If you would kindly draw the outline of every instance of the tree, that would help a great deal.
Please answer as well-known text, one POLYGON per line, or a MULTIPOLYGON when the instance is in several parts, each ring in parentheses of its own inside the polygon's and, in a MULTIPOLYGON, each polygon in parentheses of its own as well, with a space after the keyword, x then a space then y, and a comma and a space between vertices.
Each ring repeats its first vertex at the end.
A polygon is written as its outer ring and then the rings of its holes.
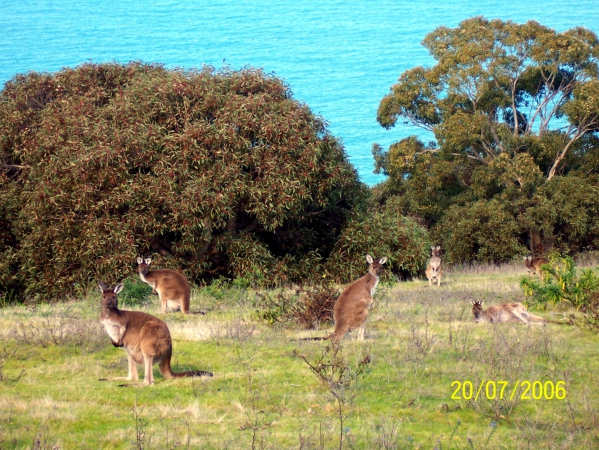
POLYGON ((247 276, 257 272, 269 282, 293 281, 306 275, 321 259, 327 257, 350 212, 364 196, 364 190, 339 141, 328 132, 326 123, 305 105, 293 99, 291 91, 281 80, 255 69, 166 70, 162 65, 132 63, 128 64, 87 64, 53 74, 30 73, 13 77, 0 94, 0 221, 8 229, 0 234, 0 290, 17 289, 27 295, 48 298, 67 296, 87 287, 95 277, 113 283, 132 273, 136 254, 156 254, 159 265, 182 269, 194 281, 219 276, 247 276))
POLYGON ((513 202, 517 198, 532 198, 537 188, 559 176, 567 176, 575 172, 596 173, 597 135, 599 128, 599 42, 595 33, 579 27, 560 33, 532 21, 522 25, 477 17, 462 21, 456 29, 440 27, 425 37, 423 43, 438 63, 431 68, 417 67, 403 73, 379 106, 377 119, 382 126, 388 129, 394 126, 399 118, 433 133, 436 141, 425 145, 413 136, 391 146, 388 152, 376 145, 373 150, 378 170, 388 174, 390 178, 387 187, 391 195, 410 195, 410 213, 419 214, 430 225, 436 224, 444 213, 425 209, 431 201, 429 185, 439 194, 443 210, 457 200, 461 202, 501 197, 506 202, 513 202))

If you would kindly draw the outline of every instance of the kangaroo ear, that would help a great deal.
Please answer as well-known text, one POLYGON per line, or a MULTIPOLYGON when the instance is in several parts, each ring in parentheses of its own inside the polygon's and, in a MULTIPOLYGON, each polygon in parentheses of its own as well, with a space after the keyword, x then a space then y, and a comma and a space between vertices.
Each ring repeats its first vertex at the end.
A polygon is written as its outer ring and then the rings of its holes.
POLYGON ((121 292, 124 286, 123 283, 120 283, 115 286, 114 290, 113 290, 115 294, 117 294, 121 292))
POLYGON ((373 258, 371 256, 367 254, 366 257, 367 262, 370 264, 374 263, 373 262, 373 258))
POLYGON ((151 256, 150 258, 146 258, 145 261, 146 264, 149 265, 151 264, 152 260, 151 256))
POLYGON ((470 302, 473 306, 475 303, 476 302, 472 299, 470 299, 470 302))
POLYGON ((103 292, 108 288, 106 284, 99 280, 98 282, 98 286, 99 286, 101 292, 103 292))
POLYGON ((379 260, 379 264, 383 265, 384 264, 386 263, 387 259, 387 257, 383 257, 379 260))
POLYGON ((137 261, 138 265, 141 265, 143 262, 143 258, 141 257, 137 257, 137 261))
POLYGON ((436 250, 440 251, 441 250, 441 246, 439 245, 437 245, 436 250))

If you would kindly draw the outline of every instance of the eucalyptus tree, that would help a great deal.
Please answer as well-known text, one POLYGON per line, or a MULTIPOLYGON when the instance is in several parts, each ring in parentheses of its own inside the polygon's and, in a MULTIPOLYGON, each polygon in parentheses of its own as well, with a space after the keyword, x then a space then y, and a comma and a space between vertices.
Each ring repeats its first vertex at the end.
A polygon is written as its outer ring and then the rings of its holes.
POLYGON ((533 21, 523 24, 477 17, 462 21, 457 28, 439 27, 425 37, 423 43, 437 62, 433 67, 416 67, 403 73, 380 103, 376 119, 388 130, 401 120, 430 132, 435 139, 427 144, 413 136, 391 145, 387 152, 375 144, 373 150, 378 170, 389 174, 386 196, 400 193, 405 211, 421 217, 431 226, 441 222, 447 209, 483 199, 502 198, 501 206, 519 220, 522 231, 543 229, 547 237, 557 232, 551 218, 540 218, 538 222, 524 219, 525 212, 535 205, 534 196, 538 194, 538 188, 560 176, 577 176, 585 178, 597 174, 597 132, 599 128, 599 46, 596 34, 580 26, 560 33, 533 21))

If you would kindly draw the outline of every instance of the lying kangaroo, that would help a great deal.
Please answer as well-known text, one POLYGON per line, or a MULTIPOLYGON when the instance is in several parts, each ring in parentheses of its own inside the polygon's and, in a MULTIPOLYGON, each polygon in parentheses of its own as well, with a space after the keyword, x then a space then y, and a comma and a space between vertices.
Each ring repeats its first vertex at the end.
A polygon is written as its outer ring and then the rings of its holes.
POLYGON ((364 340, 364 335, 365 323, 368 313, 368 308, 372 304, 374 292, 379 280, 383 265, 387 260, 387 256, 376 260, 367 254, 366 259, 369 264, 369 269, 367 274, 351 284, 344 290, 335 303, 334 310, 335 330, 329 337, 338 341, 342 339, 348 331, 359 328, 358 335, 358 340, 364 340))
POLYGON ((213 376, 211 372, 201 371, 191 371, 180 373, 175 373, 171 370, 172 342, 169 330, 165 322, 145 312, 118 310, 117 294, 123 289, 123 284, 118 284, 112 289, 99 280, 98 284, 102 292, 101 315, 101 322, 115 347, 123 347, 127 354, 128 360, 128 377, 114 378, 135 381, 139 381, 137 364, 144 364, 144 380, 143 385, 150 385, 154 383, 152 367, 154 363, 159 363, 159 371, 166 379, 186 377, 207 376, 213 376))
POLYGON ((539 257, 533 259, 531 255, 524 257, 524 261, 526 268, 527 272, 533 275, 537 275, 541 278, 541 273, 540 269, 542 264, 547 264, 550 262, 547 258, 539 257))
POLYGON ((471 300, 472 308, 472 312, 476 323, 482 322, 489 323, 502 323, 506 322, 515 323, 523 323, 527 325, 533 324, 538 325, 546 325, 547 320, 539 316, 528 313, 525 306, 520 303, 514 303, 492 306, 483 311, 483 304, 484 300, 479 301, 471 300))
POLYGON ((432 286, 432 282, 436 282, 438 287, 439 285, 440 287, 441 277, 443 273, 441 259, 440 255, 441 251, 441 246, 437 245, 436 247, 434 246, 431 247, 432 255, 427 266, 425 274, 429 282, 429 286, 432 286))
POLYGON ((190 286, 185 276, 178 272, 170 269, 152 270, 150 268, 152 262, 151 258, 145 258, 137 257, 138 269, 141 280, 150 285, 153 289, 154 293, 157 293, 161 302, 161 310, 163 314, 166 313, 167 306, 174 309, 180 308, 183 314, 189 314, 190 292, 190 286))

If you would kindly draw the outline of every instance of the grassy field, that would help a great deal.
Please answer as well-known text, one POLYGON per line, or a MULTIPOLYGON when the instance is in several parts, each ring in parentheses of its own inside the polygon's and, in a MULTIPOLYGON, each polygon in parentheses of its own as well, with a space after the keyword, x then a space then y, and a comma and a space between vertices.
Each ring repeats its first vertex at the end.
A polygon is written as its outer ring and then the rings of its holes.
MULTIPOLYGON (((469 268, 448 273, 438 289, 421 280, 379 285, 363 342, 357 341, 353 332, 337 348, 328 341, 303 341, 296 338, 327 335, 333 327, 307 331, 291 324, 271 327, 256 318, 257 292, 237 289, 197 289, 192 294, 191 310, 207 312, 188 316, 177 313, 161 315, 157 296, 143 306, 120 305, 124 309, 142 309, 166 320, 174 340, 173 370, 193 369, 214 371, 214 377, 164 380, 155 365, 156 385, 144 388, 99 379, 127 375, 126 353, 113 347, 99 324, 99 291, 82 300, 51 305, 13 306, 0 309, 0 448, 71 449, 125 448, 310 449, 348 448, 365 449, 390 449, 599 448, 599 335, 569 326, 477 325, 472 321, 469 299, 485 299, 485 306, 523 299, 518 283, 525 270, 519 266, 469 268)), ((558 320, 553 311, 539 311, 539 315, 558 320)))

